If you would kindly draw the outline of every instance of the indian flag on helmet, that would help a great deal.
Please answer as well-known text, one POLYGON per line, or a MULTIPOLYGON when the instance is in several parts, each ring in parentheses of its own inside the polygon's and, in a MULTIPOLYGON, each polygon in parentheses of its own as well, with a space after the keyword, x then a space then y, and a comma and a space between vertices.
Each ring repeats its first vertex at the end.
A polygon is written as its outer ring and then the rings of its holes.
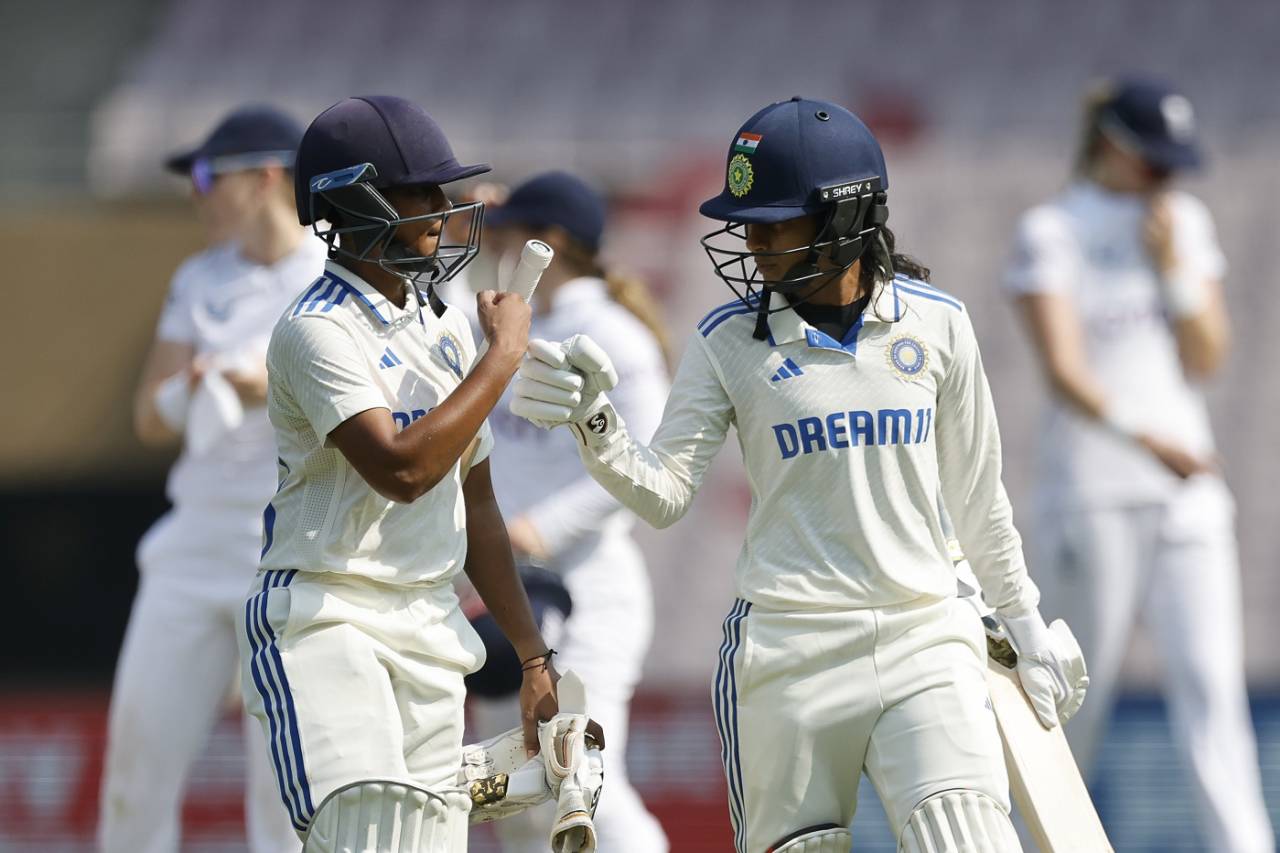
POLYGON ((739 134, 734 146, 734 150, 741 153, 750 154, 755 153, 757 147, 762 139, 762 135, 745 132, 739 134))

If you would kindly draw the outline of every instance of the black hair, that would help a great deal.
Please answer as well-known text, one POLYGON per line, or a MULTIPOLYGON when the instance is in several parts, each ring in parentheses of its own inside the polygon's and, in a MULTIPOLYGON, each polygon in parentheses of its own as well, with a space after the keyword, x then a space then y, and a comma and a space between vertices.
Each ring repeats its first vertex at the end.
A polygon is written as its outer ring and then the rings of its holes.
POLYGON ((896 251, 896 238, 892 230, 886 224, 879 229, 879 239, 874 240, 864 256, 861 274, 861 283, 868 286, 873 285, 876 278, 890 278, 895 274, 903 274, 911 278, 924 282, 930 281, 931 270, 916 258, 896 251))

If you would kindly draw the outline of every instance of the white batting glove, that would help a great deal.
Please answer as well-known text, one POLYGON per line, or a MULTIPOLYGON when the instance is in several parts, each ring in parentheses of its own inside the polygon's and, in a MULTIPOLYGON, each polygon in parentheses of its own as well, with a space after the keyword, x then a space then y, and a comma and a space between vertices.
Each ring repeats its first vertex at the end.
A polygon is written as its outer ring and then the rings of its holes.
POLYGON ((1014 617, 997 613, 1018 656, 1016 668, 1022 686, 1042 723, 1051 728, 1070 719, 1082 705, 1089 681, 1081 648, 1066 623, 1060 619, 1047 626, 1037 609, 1028 614, 1014 617))
POLYGON ((531 340, 513 387, 513 398, 510 405, 511 412, 543 428, 568 424, 583 444, 593 444, 605 438, 617 424, 617 416, 604 393, 617 386, 618 376, 606 352, 587 335, 576 335, 559 344, 538 339, 531 340))

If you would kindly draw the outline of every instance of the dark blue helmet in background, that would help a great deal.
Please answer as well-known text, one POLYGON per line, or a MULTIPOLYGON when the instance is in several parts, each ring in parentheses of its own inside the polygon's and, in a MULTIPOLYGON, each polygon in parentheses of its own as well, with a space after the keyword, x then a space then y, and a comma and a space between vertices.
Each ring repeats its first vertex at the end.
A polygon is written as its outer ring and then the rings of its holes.
POLYGON ((834 281, 860 258, 887 220, 887 171, 880 145, 862 121, 849 111, 832 103, 796 97, 763 108, 746 121, 735 135, 726 158, 726 177, 723 192, 700 205, 702 215, 725 222, 727 226, 703 237, 701 241, 718 274, 744 302, 759 310, 756 337, 764 338, 770 291, 792 296, 805 290, 820 276, 834 281), (745 241, 747 224, 779 222, 808 215, 821 216, 818 232, 809 245, 771 254, 793 261, 782 280, 763 287, 753 254, 738 247, 738 241, 745 241), (819 260, 830 262, 820 269, 819 260))
POLYGON ((301 224, 310 226, 329 244, 331 257, 339 255, 363 262, 375 262, 388 271, 412 280, 426 274, 430 283, 444 282, 462 269, 478 251, 484 204, 478 202, 448 208, 442 212, 403 218, 380 190, 403 187, 443 185, 490 171, 488 164, 464 165, 458 162, 442 130, 424 109, 408 100, 391 96, 364 96, 345 99, 321 113, 308 127, 299 146, 295 166, 295 199, 301 224), (442 230, 436 251, 428 256, 419 255, 395 238, 396 229, 405 223, 440 221, 442 230), (465 241, 457 240, 457 217, 467 217, 465 241))

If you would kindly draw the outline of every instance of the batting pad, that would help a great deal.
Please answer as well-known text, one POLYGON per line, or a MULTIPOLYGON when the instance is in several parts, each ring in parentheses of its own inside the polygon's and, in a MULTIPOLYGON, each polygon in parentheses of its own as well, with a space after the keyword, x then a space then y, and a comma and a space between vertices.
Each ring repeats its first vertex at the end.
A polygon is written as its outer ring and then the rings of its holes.
POLYGON ((388 781, 362 781, 337 789, 322 802, 309 828, 304 842, 303 853, 465 853, 467 842, 469 799, 462 791, 454 789, 437 792, 388 781))
POLYGON ((923 800, 910 815, 899 842, 899 853, 1022 853, 1022 849, 1008 816, 995 800, 979 792, 964 790, 953 790, 934 795, 923 800))

